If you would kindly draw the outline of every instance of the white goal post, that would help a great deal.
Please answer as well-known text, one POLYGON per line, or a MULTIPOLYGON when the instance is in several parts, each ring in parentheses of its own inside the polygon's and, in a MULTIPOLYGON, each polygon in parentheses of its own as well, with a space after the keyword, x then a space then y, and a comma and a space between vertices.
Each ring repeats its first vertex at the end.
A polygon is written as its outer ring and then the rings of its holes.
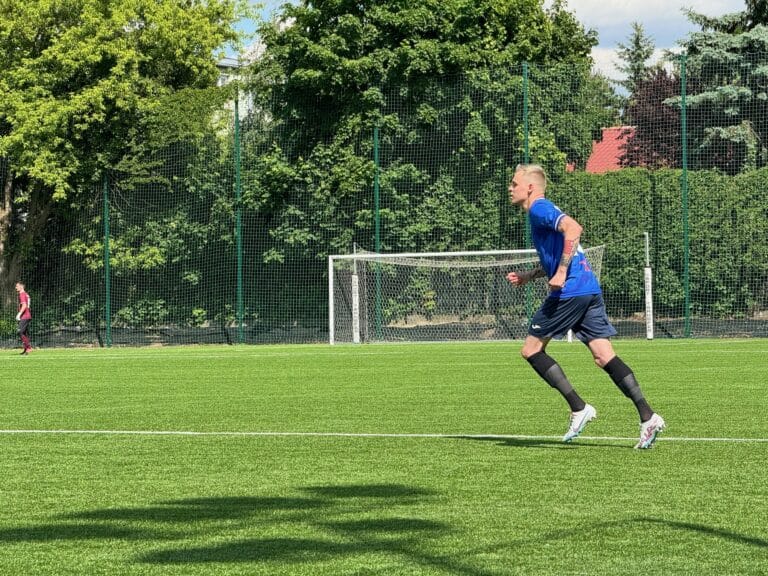
POLYGON ((645 305, 646 337, 649 340, 654 339, 654 323, 653 300, 653 276, 650 261, 650 246, 649 233, 644 231, 645 266, 644 269, 644 283, 645 305))
MULTIPOLYGON (((513 287, 506 279, 507 272, 530 269, 538 264, 538 257, 534 249, 479 251, 381 254, 365 252, 328 256, 329 344, 373 342, 505 340, 525 338, 530 317, 547 294, 547 281, 540 279, 521 288, 513 287)), ((584 249, 593 271, 600 277, 605 246, 584 249)))

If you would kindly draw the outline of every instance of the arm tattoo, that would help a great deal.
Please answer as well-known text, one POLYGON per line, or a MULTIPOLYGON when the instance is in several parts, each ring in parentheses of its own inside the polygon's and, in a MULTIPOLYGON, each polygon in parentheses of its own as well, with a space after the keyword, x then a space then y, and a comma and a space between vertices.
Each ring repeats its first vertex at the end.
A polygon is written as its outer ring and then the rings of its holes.
POLYGON ((573 257, 574 256, 579 245, 579 237, 574 238, 576 239, 570 240, 565 240, 562 254, 559 265, 567 269, 569 266, 573 257))

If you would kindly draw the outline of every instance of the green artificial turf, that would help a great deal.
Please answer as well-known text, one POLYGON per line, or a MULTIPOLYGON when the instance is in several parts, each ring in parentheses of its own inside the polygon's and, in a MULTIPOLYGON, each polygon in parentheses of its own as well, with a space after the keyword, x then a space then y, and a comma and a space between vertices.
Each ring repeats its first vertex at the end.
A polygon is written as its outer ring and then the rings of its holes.
POLYGON ((652 407, 666 418, 669 428, 651 451, 632 450, 639 427, 635 410, 581 345, 555 342, 549 347, 583 397, 598 408, 598 417, 572 445, 558 441, 567 426, 567 405, 522 361, 516 343, 336 346, 193 347, 91 350, 36 350, 28 358, 6 352, 0 411, 0 575, 127 574, 367 575, 764 574, 768 563, 768 484, 765 480, 768 435, 764 361, 768 340, 616 341, 616 350, 634 370, 652 407))

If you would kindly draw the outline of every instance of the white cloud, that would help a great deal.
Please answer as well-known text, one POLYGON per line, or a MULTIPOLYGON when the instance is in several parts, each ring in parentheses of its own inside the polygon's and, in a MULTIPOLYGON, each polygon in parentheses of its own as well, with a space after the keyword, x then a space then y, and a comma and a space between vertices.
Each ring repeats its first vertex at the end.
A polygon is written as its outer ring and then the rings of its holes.
MULTIPOLYGON (((690 8, 697 12, 713 17, 745 10, 744 0, 568 0, 567 7, 586 28, 598 31, 600 47, 614 47, 619 43, 625 43, 631 35, 631 22, 639 22, 643 27, 645 34, 653 40, 655 45, 660 48, 671 48, 696 28, 683 12, 683 8, 690 8)), ((553 0, 546 0, 545 5, 550 6, 553 0)))
MULTIPOLYGON (((622 63, 617 54, 615 49, 601 47, 597 47, 592 50, 592 55, 594 63, 593 69, 601 74, 610 80, 617 81, 624 78, 624 74, 618 70, 618 65, 622 63)), ((665 50, 660 49, 656 49, 646 63, 649 67, 662 60, 665 50)))
MULTIPOLYGON (((631 22, 638 21, 649 27, 652 23, 663 23, 673 20, 685 21, 682 8, 690 8, 697 12, 712 16, 717 16, 727 13, 743 10, 745 6, 743 0, 606 0, 568 0, 567 4, 568 10, 574 13, 580 21, 588 27, 595 28, 610 26, 625 25, 628 29, 631 22)), ((544 5, 550 6, 553 1, 547 0, 544 5)))
MULTIPOLYGON (((697 29, 685 16, 682 9, 689 8, 696 12, 713 17, 745 10, 744 0, 567 0, 567 7, 586 28, 596 29, 599 37, 599 45, 593 49, 592 56, 595 63, 595 69, 611 80, 623 79, 623 74, 617 70, 616 64, 619 60, 616 51, 618 43, 627 44, 632 33, 631 22, 639 22, 643 27, 644 33, 653 41, 656 51, 648 63, 653 64, 659 60, 664 49, 679 49, 678 43, 697 29)), ((550 7, 553 0, 545 0, 545 6, 550 7)))
POLYGON ((592 49, 592 56, 594 63, 593 69, 612 81, 618 79, 623 75, 617 70, 616 65, 617 59, 615 49, 596 47, 592 49))

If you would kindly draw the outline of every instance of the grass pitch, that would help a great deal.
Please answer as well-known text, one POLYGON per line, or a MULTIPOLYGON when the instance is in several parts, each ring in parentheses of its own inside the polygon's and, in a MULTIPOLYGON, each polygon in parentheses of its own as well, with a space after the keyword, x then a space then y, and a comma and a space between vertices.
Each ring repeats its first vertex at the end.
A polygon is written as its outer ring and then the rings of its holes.
POLYGON ((6 351, 1 408, 0 573, 7 575, 232 575, 423 575, 764 574, 768 565, 768 484, 765 480, 768 435, 764 361, 768 340, 615 342, 616 350, 634 370, 651 405, 667 419, 668 429, 651 451, 632 450, 638 432, 637 413, 581 345, 555 342, 549 346, 582 396, 598 409, 598 417, 571 446, 558 441, 567 426, 567 406, 519 357, 517 344, 216 347, 88 350, 37 350, 28 358, 6 351))

